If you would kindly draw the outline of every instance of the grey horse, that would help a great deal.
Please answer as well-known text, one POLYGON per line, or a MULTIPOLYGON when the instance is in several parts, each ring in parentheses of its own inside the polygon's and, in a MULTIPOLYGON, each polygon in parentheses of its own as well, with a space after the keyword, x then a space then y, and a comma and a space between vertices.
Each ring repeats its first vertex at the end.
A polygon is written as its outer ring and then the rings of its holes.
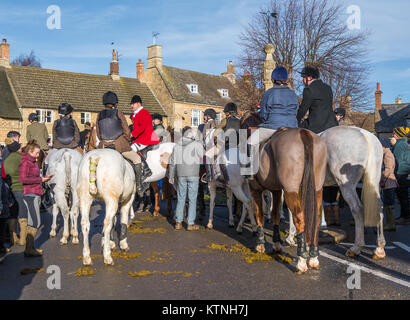
POLYGON ((338 185, 343 196, 350 208, 355 222, 355 244, 347 251, 346 255, 352 257, 360 255, 361 249, 365 244, 364 237, 364 226, 373 227, 377 226, 377 247, 373 255, 373 259, 381 259, 385 257, 385 241, 383 231, 383 211, 380 196, 379 184, 381 176, 383 159, 383 152, 381 144, 377 138, 369 132, 361 128, 345 126, 341 126, 331 128, 319 134, 326 144, 327 150, 327 170, 325 186, 338 185), (361 180, 363 185, 361 202, 356 192, 356 187, 361 180))

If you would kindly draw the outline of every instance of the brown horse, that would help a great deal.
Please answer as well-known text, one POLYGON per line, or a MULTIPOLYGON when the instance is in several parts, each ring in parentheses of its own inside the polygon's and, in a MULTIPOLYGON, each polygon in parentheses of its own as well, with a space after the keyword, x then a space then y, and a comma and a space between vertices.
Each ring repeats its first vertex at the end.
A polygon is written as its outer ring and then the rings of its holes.
MULTIPOLYGON (((259 151, 259 168, 253 179, 249 181, 253 200, 255 204, 258 228, 257 251, 262 252, 266 251, 264 246, 265 240, 263 227, 264 221, 264 214, 262 208, 262 192, 267 189, 273 193, 273 203, 271 216, 274 224, 273 240, 275 252, 281 250, 281 242, 279 230, 281 194, 283 189, 287 206, 293 214, 293 218, 297 231, 297 239, 298 247, 297 252, 299 259, 296 269, 297 273, 303 273, 307 271, 306 261, 310 256, 309 267, 319 269, 318 252, 318 233, 320 222, 320 208, 322 200, 322 192, 326 171, 326 159, 327 153, 325 144, 319 136, 305 129, 285 128, 279 130, 267 141, 261 144, 259 151), (307 252, 306 243, 310 248, 307 252)), ((258 115, 249 113, 241 123, 249 125, 253 121, 255 125, 260 119, 258 115)))

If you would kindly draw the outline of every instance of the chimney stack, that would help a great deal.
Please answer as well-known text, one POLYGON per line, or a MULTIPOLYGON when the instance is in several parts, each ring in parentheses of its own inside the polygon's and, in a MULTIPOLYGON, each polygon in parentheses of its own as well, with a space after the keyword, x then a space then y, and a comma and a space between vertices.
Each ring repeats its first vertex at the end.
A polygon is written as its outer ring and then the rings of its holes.
POLYGON ((148 47, 148 62, 147 69, 153 68, 156 67, 161 70, 162 70, 162 46, 160 45, 153 45, 148 47))
POLYGON ((113 48, 112 55, 112 60, 110 64, 110 75, 113 80, 120 80, 119 69, 118 56, 117 58, 118 52, 114 49, 113 48))
POLYGON ((382 109, 382 92, 380 89, 380 84, 378 81, 377 85, 377 89, 375 93, 375 118, 376 122, 380 120, 381 118, 380 112, 382 109))
POLYGON ((397 97, 395 100, 395 104, 402 104, 403 103, 401 98, 397 97))
POLYGON ((144 71, 145 67, 143 62, 142 62, 140 58, 139 61, 136 65, 136 75, 137 79, 141 81, 141 82, 145 82, 145 73, 144 71))
POLYGON ((10 68, 10 45, 8 44, 6 39, 3 39, 0 45, 0 67, 10 68))
POLYGON ((235 66, 233 65, 232 61, 229 61, 229 63, 227 67, 227 72, 220 74, 225 77, 233 84, 235 84, 236 78, 235 70, 235 66))

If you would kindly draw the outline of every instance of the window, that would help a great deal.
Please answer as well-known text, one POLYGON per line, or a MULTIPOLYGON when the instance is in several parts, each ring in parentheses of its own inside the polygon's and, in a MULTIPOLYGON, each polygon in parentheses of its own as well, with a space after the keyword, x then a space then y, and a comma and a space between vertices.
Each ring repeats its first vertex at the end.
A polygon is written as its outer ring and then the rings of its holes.
POLYGON ((85 112, 86 113, 82 112, 81 115, 81 124, 85 124, 87 122, 91 123, 91 113, 85 112))
POLYGON ((39 121, 39 122, 44 123, 52 123, 52 111, 39 109, 40 110, 36 110, 36 114, 38 115, 39 121))
POLYGON ((229 90, 227 89, 218 89, 218 91, 223 98, 229 98, 229 90))
POLYGON ((187 86, 191 93, 196 94, 198 94, 198 85, 194 84, 187 84, 187 86))
POLYGON ((194 127, 198 127, 201 123, 201 110, 191 110, 191 126, 194 127))

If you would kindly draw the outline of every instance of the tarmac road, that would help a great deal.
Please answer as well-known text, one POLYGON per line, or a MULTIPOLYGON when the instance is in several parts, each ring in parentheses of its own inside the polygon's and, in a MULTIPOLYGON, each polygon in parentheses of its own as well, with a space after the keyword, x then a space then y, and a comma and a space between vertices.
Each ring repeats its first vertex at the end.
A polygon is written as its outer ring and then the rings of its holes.
MULTIPOLYGON (((59 230, 57 238, 49 239, 51 213, 43 213, 44 225, 36 242, 46 253, 40 258, 23 258, 23 248, 15 246, 0 268, 0 299, 166 299, 206 299, 219 300, 228 299, 241 300, 264 299, 381 299, 410 299, 410 226, 398 226, 397 232, 387 234, 387 259, 380 261, 371 260, 372 248, 365 248, 361 257, 357 259, 346 258, 344 254, 348 245, 325 245, 320 247, 320 271, 310 270, 305 275, 296 275, 294 271, 296 263, 296 248, 285 247, 283 256, 274 258, 269 255, 256 255, 246 249, 254 247, 255 239, 248 230, 239 235, 227 226, 227 208, 217 206, 214 221, 214 230, 207 230, 203 227, 199 232, 174 231, 171 221, 162 216, 154 219, 148 212, 137 216, 138 223, 133 226, 133 233, 129 231, 128 242, 131 250, 128 256, 114 258, 115 266, 105 268, 101 255, 101 233, 104 216, 103 208, 96 204, 92 209, 90 234, 92 238, 91 254, 95 255, 91 269, 94 274, 79 276, 75 274, 82 267, 82 234, 80 238, 80 245, 74 246, 70 243, 61 247, 58 242, 62 234, 62 216, 58 219, 59 230), (46 271, 56 265, 61 272, 61 289, 48 289, 47 284, 54 284, 55 271, 46 271), (40 272, 20 275, 24 268, 40 268, 40 272), (357 281, 347 280, 353 275, 347 273, 349 265, 354 267, 353 274, 357 281), (348 289, 348 283, 360 284, 360 289, 348 289)), ((353 242, 351 228, 346 217, 341 220, 349 235, 345 242, 353 242)), ((370 229, 366 235, 366 244, 375 245, 375 235, 370 229)), ((267 251, 271 250, 271 237, 267 235, 267 251)), ((266 234, 270 233, 271 226, 266 225, 266 234)))

